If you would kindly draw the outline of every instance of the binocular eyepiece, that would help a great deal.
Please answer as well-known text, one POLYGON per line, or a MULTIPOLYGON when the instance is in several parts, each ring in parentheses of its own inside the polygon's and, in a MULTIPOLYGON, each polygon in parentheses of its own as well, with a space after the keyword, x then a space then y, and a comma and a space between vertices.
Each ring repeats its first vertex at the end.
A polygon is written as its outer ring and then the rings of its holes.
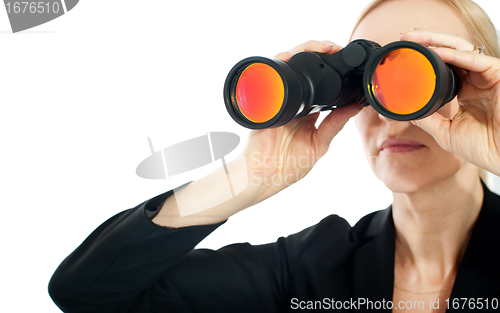
POLYGON ((308 52, 297 53, 287 62, 280 60, 261 57, 251 57, 238 62, 230 71, 225 81, 224 92, 225 105, 232 118, 242 126, 253 129, 259 129, 282 126, 294 118, 298 118, 314 112, 328 110, 358 102, 363 105, 371 105, 377 112, 390 119, 404 121, 423 118, 433 113, 456 96, 459 88, 459 79, 457 74, 433 51, 417 43, 405 41, 394 42, 383 47, 374 42, 362 39, 353 41, 340 51, 330 55, 308 52))

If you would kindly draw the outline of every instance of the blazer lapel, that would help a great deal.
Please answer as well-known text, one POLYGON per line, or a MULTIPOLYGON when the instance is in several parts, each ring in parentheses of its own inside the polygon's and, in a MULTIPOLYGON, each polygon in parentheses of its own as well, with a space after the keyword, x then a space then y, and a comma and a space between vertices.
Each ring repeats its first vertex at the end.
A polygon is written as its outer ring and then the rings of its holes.
POLYGON ((353 299, 358 300, 359 308, 354 311, 361 312, 391 312, 387 307, 376 307, 376 305, 382 305, 388 301, 392 301, 393 290, 394 272, 395 233, 392 215, 392 205, 385 210, 377 212, 369 224, 365 236, 368 240, 357 249, 353 257, 353 299), (366 300, 366 305, 361 306, 359 300, 362 299, 366 300))
POLYGON ((463 298, 475 303, 477 309, 478 302, 483 302, 483 307, 480 312, 488 312, 497 311, 491 309, 493 297, 499 299, 500 291, 500 196, 493 194, 483 183, 484 196, 483 205, 471 235, 470 241, 460 264, 455 281, 450 300, 450 307, 447 312, 457 312, 474 311, 473 307, 468 307, 468 303, 461 309, 464 304, 463 298), (460 309, 454 309, 452 305, 453 299, 458 299, 454 301, 460 309), (489 299, 488 307, 491 310, 486 310, 485 298, 489 299))

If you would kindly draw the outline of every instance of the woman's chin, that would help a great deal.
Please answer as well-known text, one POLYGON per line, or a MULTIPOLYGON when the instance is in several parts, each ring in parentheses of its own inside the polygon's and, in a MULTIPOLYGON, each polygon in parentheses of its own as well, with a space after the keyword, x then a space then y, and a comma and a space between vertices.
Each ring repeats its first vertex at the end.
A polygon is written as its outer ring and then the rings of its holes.
POLYGON ((412 168, 400 169, 393 167, 385 170, 379 170, 375 173, 379 180, 385 184, 387 188, 396 193, 412 193, 423 189, 445 178, 443 175, 439 175, 438 171, 434 171, 430 172, 425 170, 425 168, 412 168))
POLYGON ((467 163, 459 157, 450 153, 444 151, 439 148, 430 148, 406 153, 396 153, 392 154, 384 153, 379 153, 369 157, 369 164, 375 176, 393 192, 400 193, 411 193, 423 190, 457 174, 463 167, 467 163))
POLYGON ((423 184, 419 184, 414 181, 390 180, 385 180, 387 181, 383 181, 387 188, 391 190, 392 192, 397 193, 405 193, 407 194, 416 192, 422 189, 425 185, 423 184))

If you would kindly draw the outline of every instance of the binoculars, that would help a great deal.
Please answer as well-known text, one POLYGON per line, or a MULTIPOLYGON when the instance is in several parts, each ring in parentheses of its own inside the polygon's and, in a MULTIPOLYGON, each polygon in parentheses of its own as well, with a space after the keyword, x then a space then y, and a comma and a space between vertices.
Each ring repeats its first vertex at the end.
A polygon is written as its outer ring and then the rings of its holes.
POLYGON ((294 118, 299 118, 309 114, 355 103, 365 106, 370 105, 379 113, 388 118, 400 121, 420 119, 430 115, 455 97, 459 89, 459 76, 434 51, 414 42, 404 41, 393 42, 383 47, 372 41, 361 39, 350 42, 344 49, 329 55, 312 52, 301 52, 296 54, 287 62, 280 60, 261 57, 249 57, 237 63, 228 74, 224 87, 224 101, 229 114, 238 124, 251 129, 262 129, 282 126, 294 118))

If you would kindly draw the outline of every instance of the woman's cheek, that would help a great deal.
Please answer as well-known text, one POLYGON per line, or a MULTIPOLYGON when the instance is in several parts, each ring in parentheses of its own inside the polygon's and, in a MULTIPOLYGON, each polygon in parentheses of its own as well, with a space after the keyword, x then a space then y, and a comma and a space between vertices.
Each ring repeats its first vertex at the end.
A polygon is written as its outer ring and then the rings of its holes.
POLYGON ((373 154, 373 145, 376 145, 376 137, 375 130, 376 126, 373 120, 373 112, 370 112, 370 110, 375 111, 370 107, 366 107, 354 117, 355 124, 359 135, 367 158, 370 160, 373 154))
POLYGON ((355 124, 358 131, 360 135, 364 138, 367 132, 370 125, 370 109, 373 110, 371 107, 364 107, 354 118, 355 124))

